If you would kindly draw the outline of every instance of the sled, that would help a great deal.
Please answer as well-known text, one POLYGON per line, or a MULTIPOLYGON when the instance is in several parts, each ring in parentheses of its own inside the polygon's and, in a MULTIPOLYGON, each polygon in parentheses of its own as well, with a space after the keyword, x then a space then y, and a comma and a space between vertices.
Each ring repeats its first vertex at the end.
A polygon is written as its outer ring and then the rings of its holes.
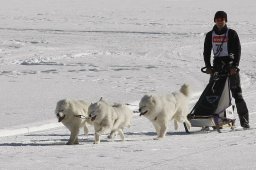
MULTIPOLYGON (((236 118, 234 114, 235 106, 231 102, 230 84, 229 79, 228 73, 215 72, 212 76, 208 84, 203 92, 199 98, 199 99, 191 111, 188 115, 188 119, 190 122, 192 127, 202 127, 202 129, 206 128, 211 127, 219 132, 222 126, 228 124, 233 130, 236 118)), ((206 66, 200 70, 205 73, 206 66)), ((185 126, 186 132, 188 132, 187 128, 185 126)))

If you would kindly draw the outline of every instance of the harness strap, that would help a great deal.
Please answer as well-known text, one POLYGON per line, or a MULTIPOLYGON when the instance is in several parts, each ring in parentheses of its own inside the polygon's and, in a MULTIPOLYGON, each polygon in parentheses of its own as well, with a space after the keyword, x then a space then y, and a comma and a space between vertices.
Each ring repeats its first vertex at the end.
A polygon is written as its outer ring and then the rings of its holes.
POLYGON ((75 115, 73 116, 81 119, 88 119, 88 117, 86 117, 83 115, 75 115))

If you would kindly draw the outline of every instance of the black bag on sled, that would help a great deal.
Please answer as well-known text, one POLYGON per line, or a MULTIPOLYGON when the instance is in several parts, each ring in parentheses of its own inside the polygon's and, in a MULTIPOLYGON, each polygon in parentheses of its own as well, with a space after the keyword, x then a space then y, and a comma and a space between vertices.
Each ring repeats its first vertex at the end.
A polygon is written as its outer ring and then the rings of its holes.
MULTIPOLYGON (((234 110, 235 106, 233 106, 231 102, 230 85, 229 78, 227 73, 222 74, 217 72, 215 72, 212 76, 210 81, 201 95, 199 99, 191 111, 188 115, 188 119, 190 122, 192 127, 213 127, 217 129, 219 132, 219 127, 225 124, 230 124, 231 122, 231 127, 233 126, 235 121, 234 110)), ((206 72, 202 70, 205 68, 201 68, 202 72, 206 72)))

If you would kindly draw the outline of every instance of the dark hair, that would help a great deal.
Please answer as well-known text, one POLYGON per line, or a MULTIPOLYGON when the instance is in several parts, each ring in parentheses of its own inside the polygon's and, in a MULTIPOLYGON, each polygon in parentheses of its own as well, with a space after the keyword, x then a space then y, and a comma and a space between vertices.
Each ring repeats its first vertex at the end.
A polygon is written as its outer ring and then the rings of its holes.
POLYGON ((227 21, 227 13, 223 11, 218 11, 215 13, 214 20, 215 22, 215 19, 220 18, 225 18, 226 23, 227 21))

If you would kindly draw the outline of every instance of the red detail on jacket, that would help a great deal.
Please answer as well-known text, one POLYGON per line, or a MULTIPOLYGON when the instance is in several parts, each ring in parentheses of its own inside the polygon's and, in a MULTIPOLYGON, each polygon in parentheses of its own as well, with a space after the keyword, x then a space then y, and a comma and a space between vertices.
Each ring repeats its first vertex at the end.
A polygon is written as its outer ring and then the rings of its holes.
POLYGON ((227 37, 224 35, 215 35, 217 36, 213 36, 213 43, 224 43, 228 41, 228 37, 227 37))

